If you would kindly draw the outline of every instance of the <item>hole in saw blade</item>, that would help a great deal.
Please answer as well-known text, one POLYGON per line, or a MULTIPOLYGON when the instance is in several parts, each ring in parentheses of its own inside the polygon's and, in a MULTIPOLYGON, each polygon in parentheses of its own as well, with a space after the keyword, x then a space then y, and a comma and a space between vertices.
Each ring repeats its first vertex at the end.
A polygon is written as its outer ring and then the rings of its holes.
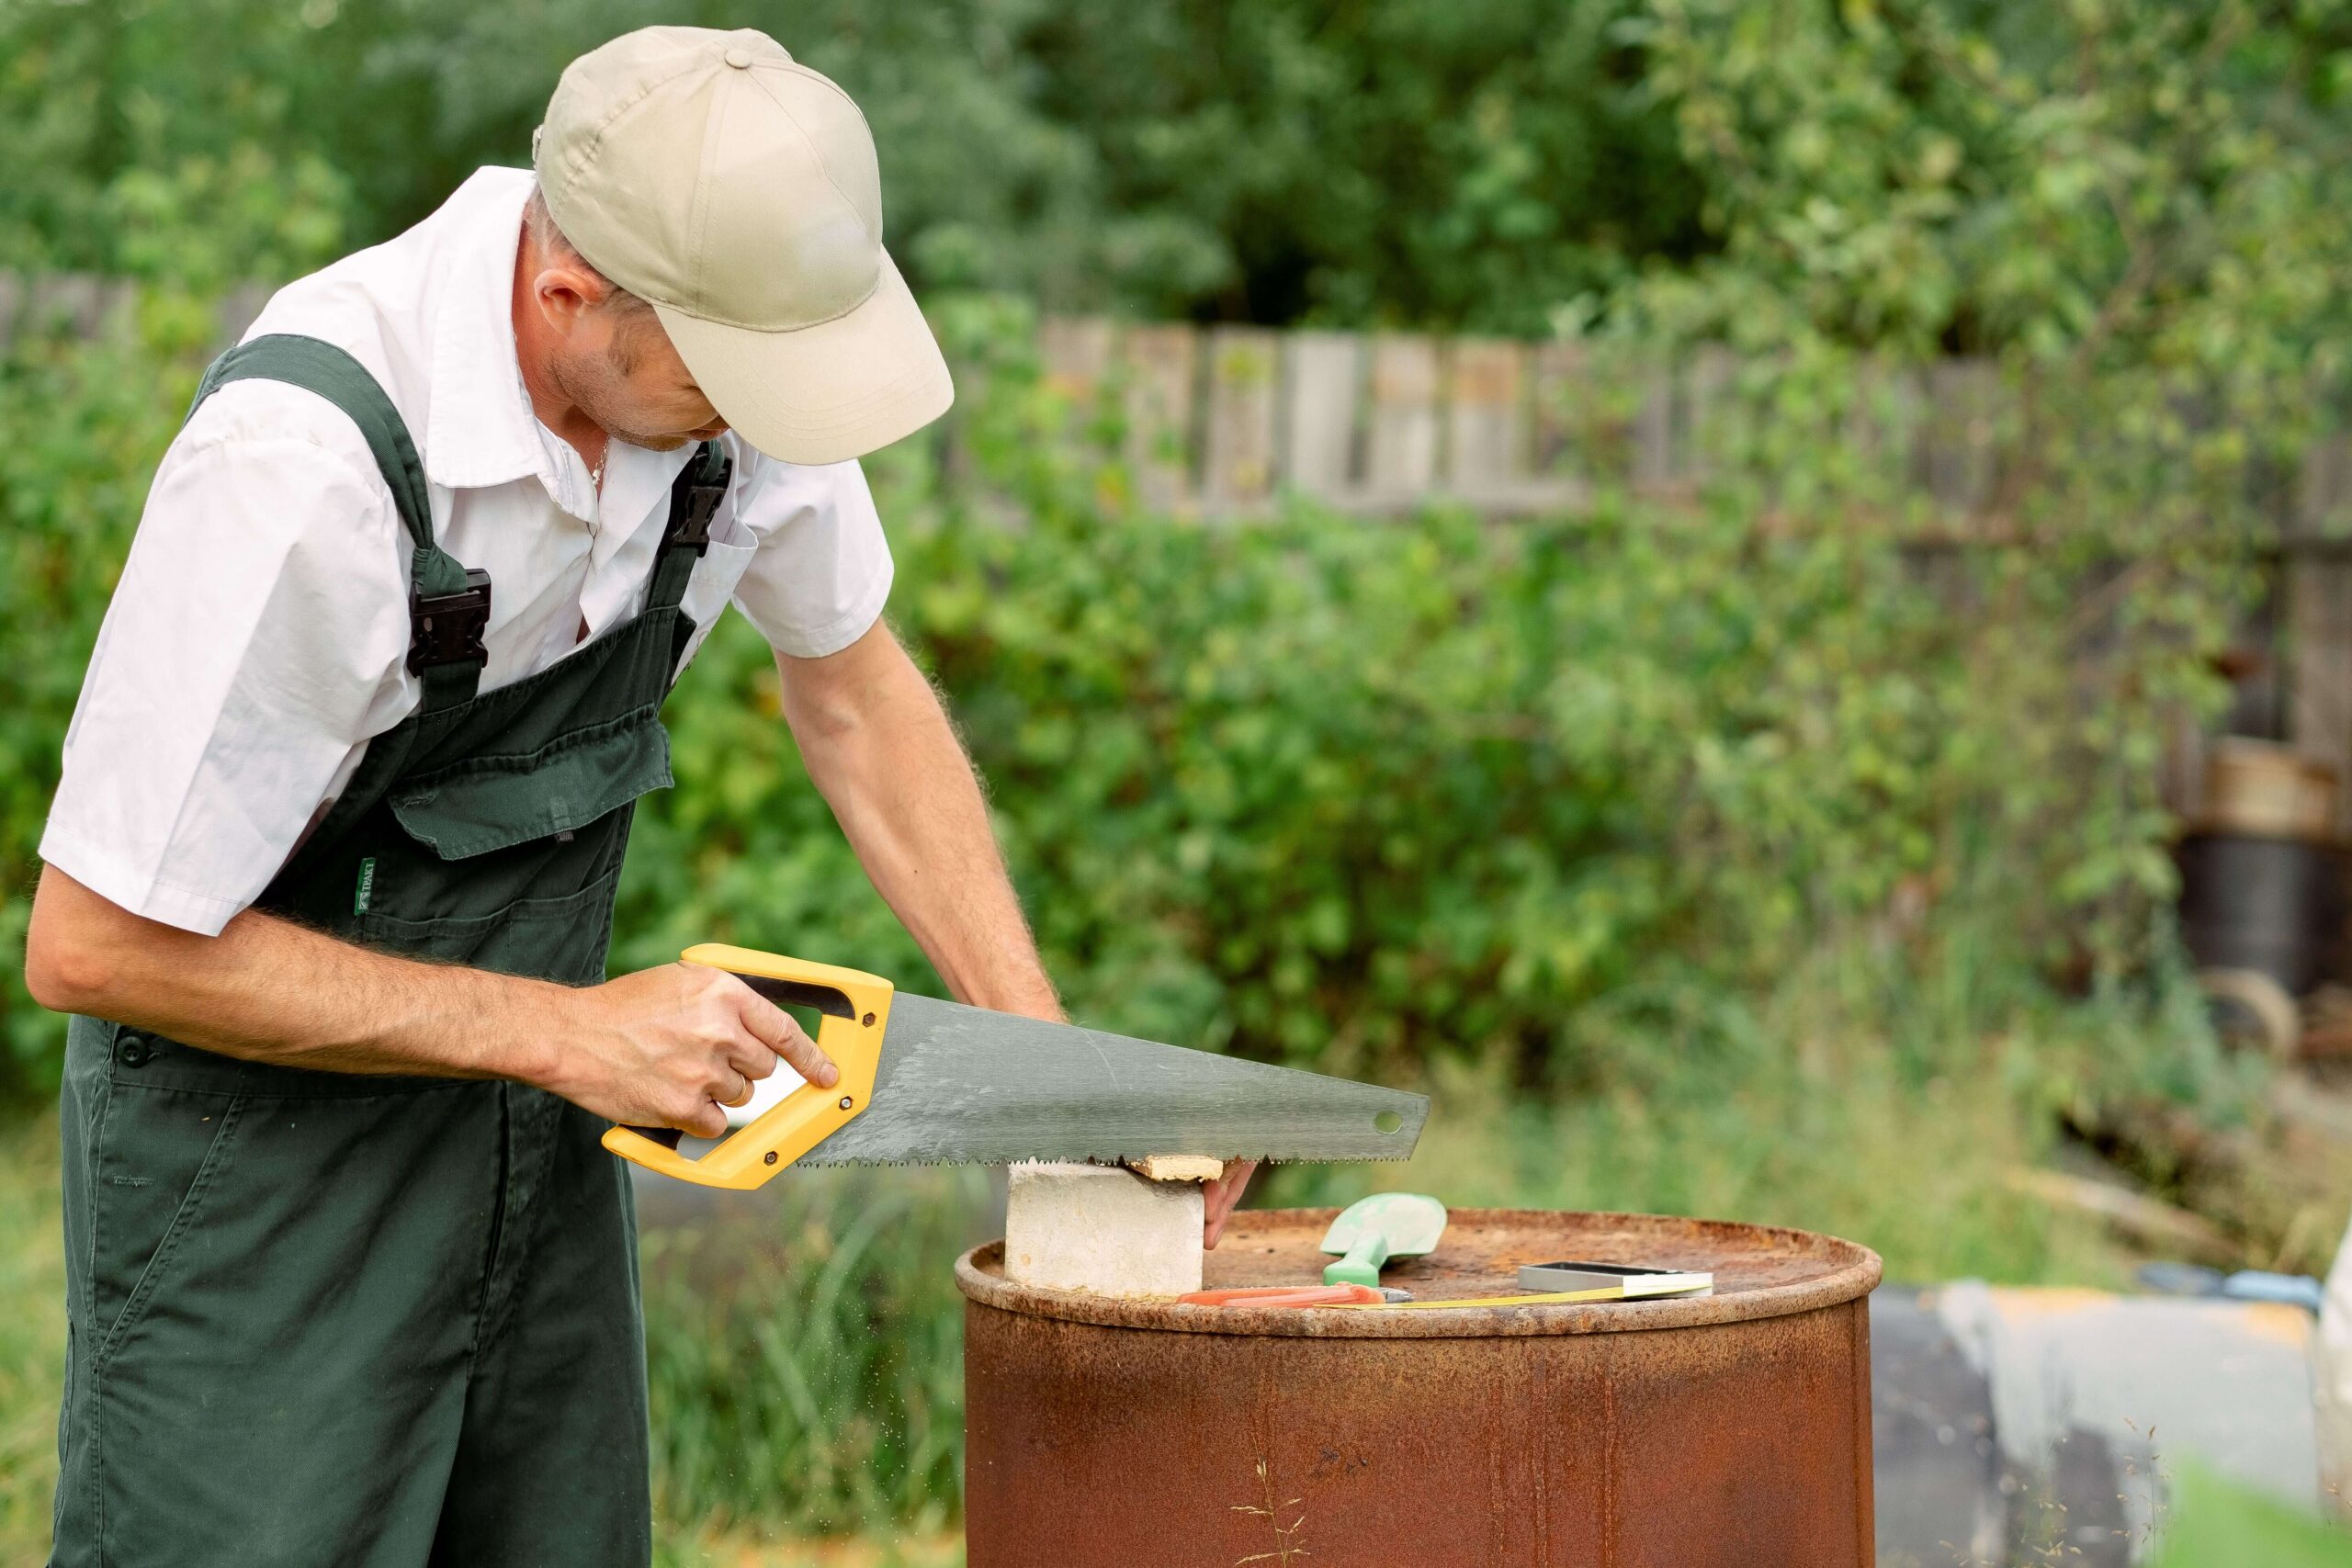
MULTIPOLYGON (((754 1084, 752 1099, 743 1106, 726 1109, 729 1133, 747 1125, 807 1082, 789 1064, 780 1060, 771 1077, 754 1084)), ((812 1040, 817 1038, 823 1015, 816 1007, 778 1001, 778 1005, 799 1024, 804 1032, 812 1040)))

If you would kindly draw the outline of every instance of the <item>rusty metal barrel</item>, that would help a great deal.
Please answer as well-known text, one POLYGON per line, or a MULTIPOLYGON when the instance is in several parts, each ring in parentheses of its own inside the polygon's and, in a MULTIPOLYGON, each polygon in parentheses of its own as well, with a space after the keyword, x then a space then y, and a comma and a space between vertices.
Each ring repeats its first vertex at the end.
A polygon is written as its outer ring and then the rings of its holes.
MULTIPOLYGON (((975 1247, 956 1268, 966 1305, 967 1535, 969 1568, 1869 1568, 1873 1557, 1868 1293, 1880 1278, 1880 1259, 1864 1247, 1808 1232, 1655 1216, 1457 1210, 1437 1253, 1391 1265, 1383 1278, 1425 1300, 1514 1292, 1519 1266, 1573 1258, 1713 1271, 1713 1295, 1653 1301, 1396 1312, 1202 1307, 1029 1288, 1004 1278, 1000 1242, 975 1247)), ((1210 1288, 1319 1280, 1320 1238, 1335 1210, 1238 1213, 1206 1269, 1210 1288)))

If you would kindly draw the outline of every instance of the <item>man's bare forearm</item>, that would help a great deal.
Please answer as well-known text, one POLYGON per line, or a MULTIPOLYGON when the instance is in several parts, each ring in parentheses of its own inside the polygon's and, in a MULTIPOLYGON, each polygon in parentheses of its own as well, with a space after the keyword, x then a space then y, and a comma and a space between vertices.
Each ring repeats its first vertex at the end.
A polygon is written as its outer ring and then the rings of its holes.
MULTIPOLYGON (((978 1005, 1056 1020, 1065 1017, 1010 884, 973 767, 932 687, 881 623, 857 643, 823 660, 777 656, 784 709, 808 767, 876 886, 960 999, 978 1005)), ((1204 1245, 1213 1247, 1252 1177, 1255 1161, 1232 1162, 1204 1194, 1204 1245)))
POLYGON ((51 867, 41 876, 28 947, 28 976, 36 998, 51 1008, 109 1018, 226 1055, 335 1072, 530 1078, 544 1075, 548 1027, 567 994, 561 986, 373 953, 263 913, 241 912, 214 938, 132 916, 51 867))
POLYGON ((831 1084, 833 1070, 790 1018, 729 975, 674 964, 582 988, 369 951, 263 913, 243 911, 215 937, 189 932, 130 913, 52 867, 44 870, 28 937, 26 979, 36 1000, 54 1010, 107 1018, 227 1055, 322 1071, 518 1080, 548 1089, 615 1121, 677 1126, 714 1135, 725 1126, 722 1107, 742 1102, 781 1056, 819 1083, 831 1084))
POLYGON ((778 659, 785 710, 811 777, 822 791, 874 884, 959 998, 974 1004, 1055 1019, 1063 1014, 1006 873, 974 770, 935 694, 885 626, 879 623, 860 642, 825 660, 778 659))

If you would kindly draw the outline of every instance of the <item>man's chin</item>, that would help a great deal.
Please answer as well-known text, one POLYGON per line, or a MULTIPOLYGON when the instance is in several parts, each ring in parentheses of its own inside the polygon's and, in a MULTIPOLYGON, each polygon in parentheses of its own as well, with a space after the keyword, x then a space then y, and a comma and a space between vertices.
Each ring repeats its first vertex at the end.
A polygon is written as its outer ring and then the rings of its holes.
POLYGON ((650 434, 607 427, 607 435, 628 444, 655 452, 666 453, 722 435, 728 427, 722 423, 713 427, 682 433, 650 434))

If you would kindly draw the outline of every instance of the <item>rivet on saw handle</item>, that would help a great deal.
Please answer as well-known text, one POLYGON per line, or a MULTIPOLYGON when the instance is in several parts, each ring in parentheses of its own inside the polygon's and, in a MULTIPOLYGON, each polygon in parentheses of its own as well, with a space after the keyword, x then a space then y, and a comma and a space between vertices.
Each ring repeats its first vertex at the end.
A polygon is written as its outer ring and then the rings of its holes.
POLYGON ((801 1086, 748 1124, 693 1159, 678 1152, 676 1132, 614 1126, 603 1137, 604 1147, 653 1171, 707 1187, 743 1190, 756 1189, 858 1114, 872 1094, 886 1024, 894 988, 888 981, 863 972, 713 942, 688 948, 682 961, 733 973, 773 999, 813 1005, 823 1014, 816 1042, 839 1069, 839 1100, 812 1083, 801 1086))

